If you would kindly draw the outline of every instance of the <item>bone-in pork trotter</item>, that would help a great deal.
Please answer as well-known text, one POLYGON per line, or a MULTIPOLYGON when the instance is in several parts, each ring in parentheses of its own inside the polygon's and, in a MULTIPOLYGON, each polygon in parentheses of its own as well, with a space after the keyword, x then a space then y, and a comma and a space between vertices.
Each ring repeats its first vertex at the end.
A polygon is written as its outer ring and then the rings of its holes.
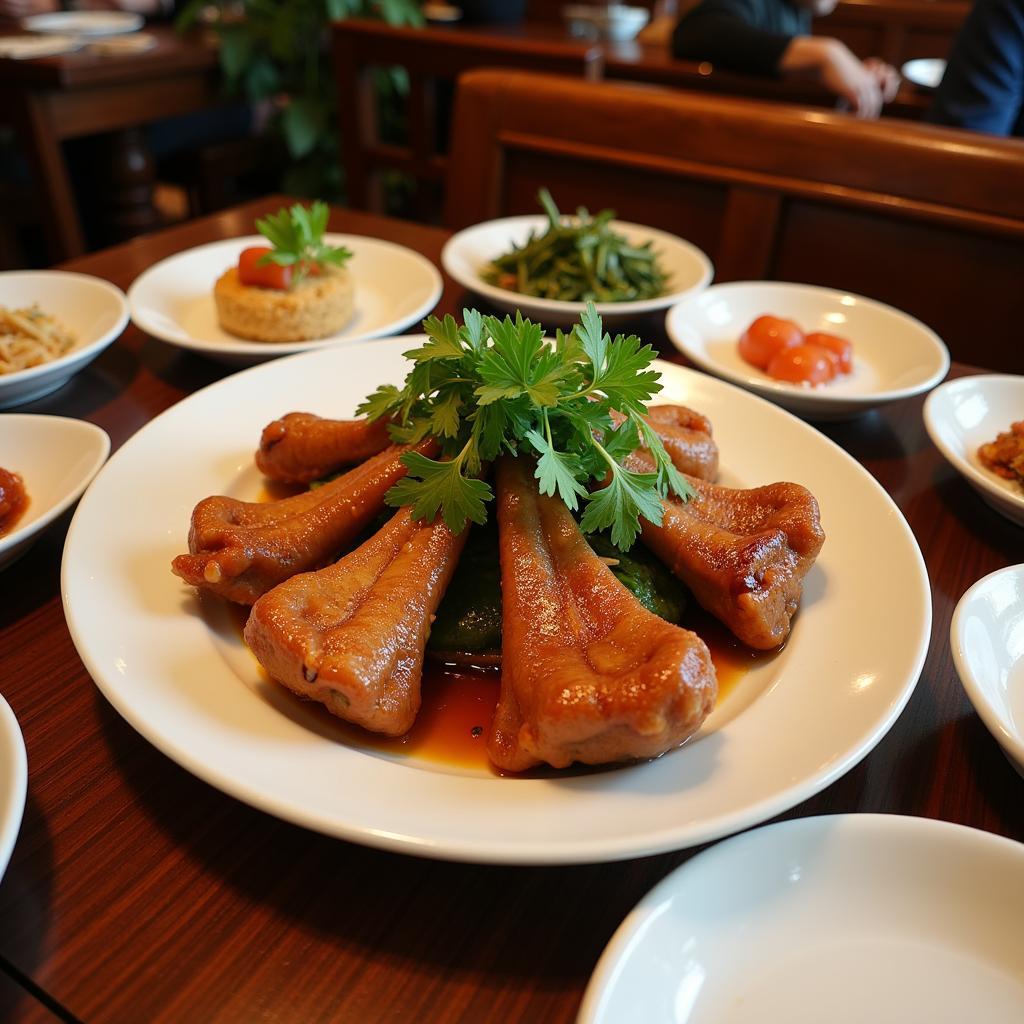
POLYGON ((717 696, 716 676, 708 649, 695 633, 670 624, 645 609, 592 551, 562 500, 539 494, 531 463, 504 457, 496 465, 496 475, 503 610, 502 674, 501 695, 487 740, 489 756, 499 768, 518 772, 544 762, 560 768, 578 762, 593 764, 656 756, 685 741, 704 721, 717 696))
MULTIPOLYGON (((203 500, 194 509, 189 537, 189 554, 175 557, 171 568, 182 580, 239 603, 252 604, 258 597, 292 575, 322 567, 346 548, 382 509, 386 492, 407 472, 400 460, 409 447, 393 446, 326 485, 280 501, 255 504, 217 495, 203 500)), ((429 457, 436 452, 437 444, 429 438, 414 448, 429 457)))
MULTIPOLYGON (((699 604, 725 624, 742 642, 755 649, 769 650, 785 641, 802 595, 803 581, 825 540, 816 499, 805 487, 791 483, 776 483, 747 490, 727 488, 689 477, 697 496, 686 504, 672 499, 663 502, 664 518, 660 527, 641 519, 642 541, 690 588, 699 604)), ((637 450, 624 461, 630 470, 650 472, 654 464, 647 454, 637 450)))
POLYGON ((408 732, 419 709, 424 650, 433 616, 444 594, 469 531, 454 537, 440 518, 431 525, 412 520, 408 509, 402 509, 370 539, 330 567, 293 577, 256 601, 245 629, 245 640, 268 673, 295 693, 322 703, 335 715, 373 731, 395 736, 408 732))
MULTIPOLYGON (((717 476, 719 460, 719 449, 713 438, 711 424, 707 417, 682 405, 656 405, 648 408, 645 419, 660 439, 674 465, 679 471, 704 480, 713 481, 717 476)), ((611 415, 614 423, 618 425, 625 418, 614 410, 611 415)))
POLYGON ((322 478, 345 466, 359 463, 389 447, 388 418, 344 420, 327 419, 308 413, 292 412, 264 427, 255 459, 257 467, 270 479, 290 483, 306 483, 322 478))

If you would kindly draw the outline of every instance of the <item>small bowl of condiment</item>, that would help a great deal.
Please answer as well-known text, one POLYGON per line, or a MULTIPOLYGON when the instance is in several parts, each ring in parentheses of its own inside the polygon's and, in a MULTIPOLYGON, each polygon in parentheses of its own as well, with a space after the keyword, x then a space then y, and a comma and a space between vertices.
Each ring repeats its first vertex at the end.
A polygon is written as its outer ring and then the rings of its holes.
POLYGON ((954 662, 965 691, 985 725, 997 740, 1015 769, 1024 776, 1024 643, 1024 565, 1015 565, 996 571, 974 584, 960 600, 952 618, 950 639, 954 662))
POLYGON ((1024 419, 1024 376, 999 374, 984 374, 964 377, 946 382, 929 396, 924 408, 924 422, 932 441, 947 460, 980 495, 988 505, 1018 525, 1024 525, 1024 436, 1019 425, 1024 419))
POLYGON ((81 420, 46 415, 6 414, 0 417, 0 570, 26 551, 39 534, 79 498, 105 461, 110 449, 110 438, 101 428, 81 420))

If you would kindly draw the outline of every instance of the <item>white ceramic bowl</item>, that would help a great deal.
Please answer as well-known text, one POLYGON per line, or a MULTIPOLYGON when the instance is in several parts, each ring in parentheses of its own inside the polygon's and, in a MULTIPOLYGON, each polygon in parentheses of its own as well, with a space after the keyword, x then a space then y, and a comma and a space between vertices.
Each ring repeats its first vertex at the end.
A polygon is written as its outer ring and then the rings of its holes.
POLYGON ((952 619, 950 637, 954 662, 965 691, 985 725, 991 731, 1018 772, 1024 775, 1024 565, 1015 565, 996 571, 974 584, 959 601, 952 619))
POLYGON ((904 63, 901 68, 901 74, 906 80, 919 87, 930 90, 937 88, 941 82, 945 72, 947 64, 945 60, 937 58, 918 58, 904 63))
POLYGON ((11 709, 4 698, 0 695, 0 880, 4 874, 20 828, 27 791, 27 762, 24 742, 19 725, 11 709))
POLYGON ((103 429, 82 420, 42 415, 0 414, 0 466, 18 474, 22 479, 30 503, 11 532, 0 536, 0 569, 24 553, 39 533, 78 499, 106 460, 110 447, 110 439, 103 429))
POLYGON ((663 880, 625 919, 602 956, 584 998, 577 1024, 632 1024, 637 1021, 682 1024, 861 1024, 865 1022, 955 1024, 970 1020, 994 1024, 1016 1024, 1024 1019, 1024 844, 942 821, 886 815, 853 814, 791 820, 752 831, 718 844, 691 859, 663 880))
POLYGON ((329 233, 324 236, 326 244, 346 247, 354 254, 348 265, 354 285, 354 311, 351 320, 336 334, 327 338, 281 343, 249 341, 230 334, 219 326, 213 292, 216 280, 229 268, 236 265, 242 249, 267 243, 259 234, 200 245, 163 259, 139 276, 130 287, 128 297, 133 322, 141 330, 158 339, 233 366, 247 366, 297 352, 395 335, 417 323, 432 311, 443 291, 441 274, 430 260, 405 246, 367 236, 329 233))
POLYGON ((616 41, 624 41, 634 39, 647 24, 650 18, 650 13, 646 8, 617 4, 575 4, 562 7, 562 14, 567 24, 570 34, 578 38, 605 39, 616 41))
POLYGON ((1024 525, 1024 488, 1020 483, 1002 478, 982 465, 977 453, 980 445, 994 440, 999 433, 1008 431, 1012 422, 1024 419, 1024 376, 1006 375, 976 375, 948 381, 929 395, 924 408, 924 422, 929 435, 942 454, 991 507, 1017 524, 1024 525))
MULTIPOLYGON (((515 245, 523 245, 532 231, 539 234, 546 229, 549 220, 543 215, 522 215, 484 222, 460 231, 447 242, 442 252, 442 264, 446 272, 464 288, 482 297, 498 309, 510 312, 521 310, 523 315, 547 325, 565 326, 576 321, 585 309, 584 303, 537 298, 486 283, 480 276, 494 259, 506 253, 515 245)), ((612 227, 636 245, 650 240, 668 277, 667 293, 648 300, 595 304, 607 324, 614 324, 636 315, 664 309, 707 286, 713 276, 713 267, 708 257, 694 245, 676 236, 653 228, 621 221, 612 221, 612 227)))
POLYGON ((807 418, 821 420, 847 419, 880 405, 927 391, 943 379, 949 368, 949 353, 940 338, 923 323, 892 307, 867 298, 822 287, 792 283, 760 281, 719 284, 683 300, 669 311, 666 323, 668 333, 678 349, 702 369, 737 384, 807 418), (829 332, 846 338, 853 343, 854 367, 850 374, 816 387, 777 381, 748 363, 739 355, 738 340, 747 327, 759 316, 768 314, 796 321, 805 332, 829 332))
POLYGON ((87 275, 62 271, 13 271, 0 274, 0 305, 12 308, 24 308, 36 303, 46 312, 52 314, 77 336, 77 342, 69 352, 59 358, 36 367, 0 376, 0 409, 31 401, 54 391, 95 358, 123 332, 128 320, 127 302, 121 290, 104 280, 87 275))

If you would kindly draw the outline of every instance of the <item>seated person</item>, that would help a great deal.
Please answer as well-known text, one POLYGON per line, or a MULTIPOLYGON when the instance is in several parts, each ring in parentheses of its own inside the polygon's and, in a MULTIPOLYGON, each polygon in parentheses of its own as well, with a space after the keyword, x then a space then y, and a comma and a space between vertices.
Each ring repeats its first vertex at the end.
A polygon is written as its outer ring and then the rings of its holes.
POLYGON ((732 71, 752 74, 813 77, 847 103, 854 114, 867 118, 878 117, 883 103, 894 98, 899 86, 899 74, 889 65, 875 58, 861 61, 839 39, 810 35, 811 17, 830 14, 838 0, 703 0, 680 19, 673 36, 674 56, 691 61, 706 61, 732 71))
POLYGON ((1024 0, 977 0, 953 43, 947 67, 927 119, 933 123, 1010 136, 1024 136, 1024 0))

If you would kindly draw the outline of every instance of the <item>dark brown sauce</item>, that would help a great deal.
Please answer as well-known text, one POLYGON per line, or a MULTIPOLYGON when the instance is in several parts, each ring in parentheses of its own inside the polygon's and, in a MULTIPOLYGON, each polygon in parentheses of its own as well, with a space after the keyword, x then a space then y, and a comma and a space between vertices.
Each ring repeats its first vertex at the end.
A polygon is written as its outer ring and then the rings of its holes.
POLYGON ((29 499, 20 475, 0 467, 0 537, 6 534, 14 528, 28 507, 29 499))
MULTIPOLYGON (((421 685, 421 708, 412 729, 402 737, 394 738, 378 735, 340 720, 318 705, 306 704, 329 720, 331 727, 351 745, 403 757, 408 757, 456 768, 466 768, 514 778, 535 778, 590 773, 616 767, 579 766, 564 770, 542 768, 523 773, 509 773, 497 770, 490 762, 486 750, 486 734, 499 698, 501 675, 499 670, 445 666, 427 659, 421 685)), ((703 638, 710 651, 718 679, 718 705, 728 698, 750 669, 777 652, 757 652, 745 647, 720 623, 697 606, 689 610, 683 625, 703 638)), ((240 636, 248 617, 249 608, 232 606, 240 636)))

